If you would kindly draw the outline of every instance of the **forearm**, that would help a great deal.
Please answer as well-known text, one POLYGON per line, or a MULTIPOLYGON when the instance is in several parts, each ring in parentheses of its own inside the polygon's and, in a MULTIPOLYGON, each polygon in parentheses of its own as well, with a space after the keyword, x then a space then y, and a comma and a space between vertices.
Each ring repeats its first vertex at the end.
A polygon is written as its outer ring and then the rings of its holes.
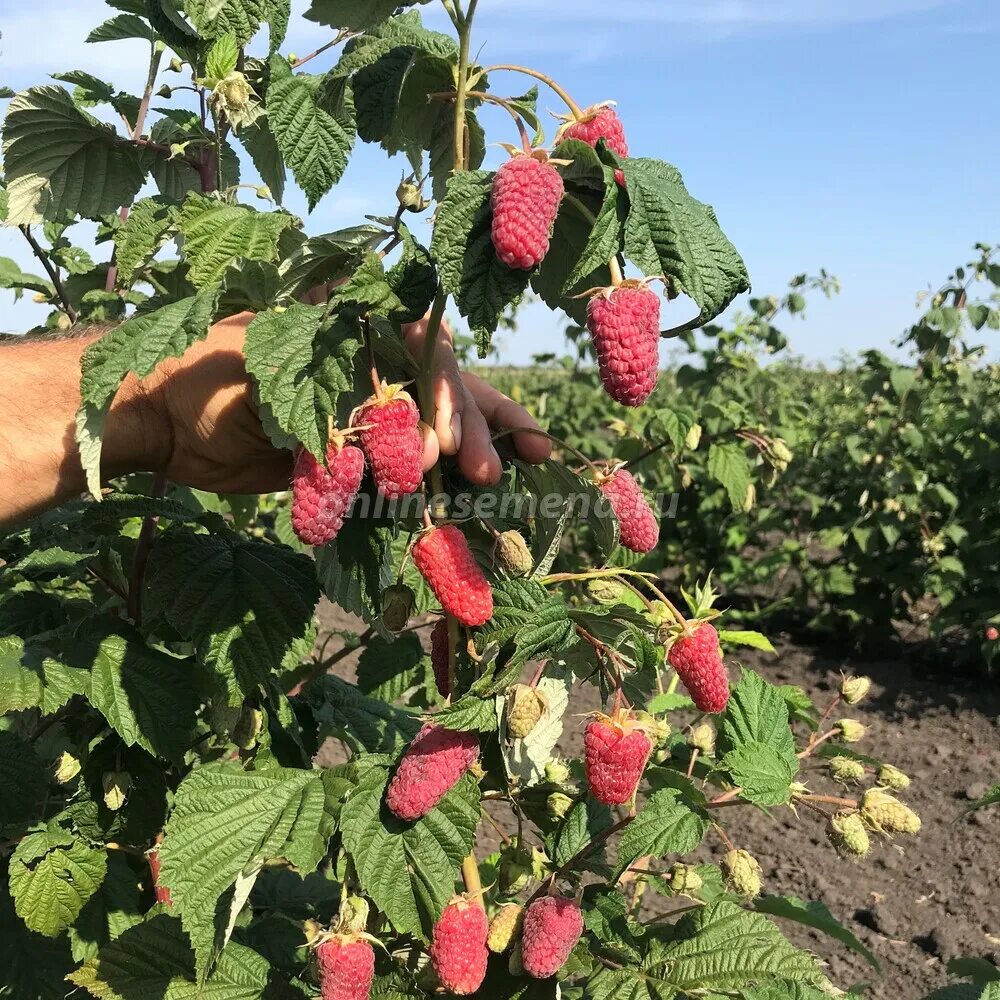
MULTIPOLYGON (((75 441, 76 413, 80 405, 80 360, 85 350, 100 334, 92 333, 75 338, 52 340, 37 339, 0 345, 0 528, 6 528, 84 492, 85 479, 75 441)), ((105 478, 154 467, 162 442, 162 428, 156 415, 145 405, 138 384, 133 380, 122 386, 105 424, 102 473, 105 478)))

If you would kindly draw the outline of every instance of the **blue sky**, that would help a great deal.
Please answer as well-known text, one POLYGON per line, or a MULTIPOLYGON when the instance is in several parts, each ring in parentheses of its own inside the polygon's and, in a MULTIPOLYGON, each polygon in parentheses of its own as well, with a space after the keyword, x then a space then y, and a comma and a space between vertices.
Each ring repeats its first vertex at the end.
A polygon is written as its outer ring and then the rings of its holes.
MULTIPOLYGON (((839 299, 814 301, 807 321, 786 324, 793 350, 817 361, 874 346, 885 348, 914 320, 916 292, 942 281, 954 265, 967 259, 974 241, 1000 241, 1000 196, 997 191, 1000 133, 992 122, 1000 7, 994 0, 615 0, 480 0, 477 39, 483 61, 533 64, 558 78, 583 104, 616 98, 634 154, 664 158, 680 168, 694 196, 714 204, 725 230, 747 260, 756 294, 780 293, 791 274, 826 267, 844 283, 839 299)), ((28 6, 0 0, 0 83, 19 88, 43 82, 49 72, 79 67, 137 90, 141 84, 146 58, 143 43, 81 44, 90 27, 111 12, 100 0, 36 0, 28 6)), ((307 230, 318 233, 392 210, 392 192, 403 168, 376 150, 360 148, 342 184, 307 219, 307 230)), ((558 350, 562 341, 559 319, 537 304, 524 312, 520 331, 504 339, 504 359, 521 363, 540 350, 558 350)), ((296 17, 286 50, 304 54, 328 39, 329 31, 296 17)), ((40 320, 39 306, 0 300, 0 328, 17 330, 40 320)), ((0 232, 0 253, 30 265, 19 234, 0 232)), ((515 94, 526 89, 520 78, 497 75, 493 89, 515 94)), ((434 2, 422 10, 434 27, 446 27, 434 2)), ((494 140, 509 140, 502 117, 491 119, 494 140)), ((543 95, 542 108, 562 111, 554 95, 543 95)), ((317 71, 333 63, 333 53, 312 63, 317 71)), ((676 305, 664 320, 672 325, 685 307, 676 305)), ((304 215, 305 205, 293 197, 287 206, 304 215)), ((298 14, 308 0, 292 0, 298 14)))

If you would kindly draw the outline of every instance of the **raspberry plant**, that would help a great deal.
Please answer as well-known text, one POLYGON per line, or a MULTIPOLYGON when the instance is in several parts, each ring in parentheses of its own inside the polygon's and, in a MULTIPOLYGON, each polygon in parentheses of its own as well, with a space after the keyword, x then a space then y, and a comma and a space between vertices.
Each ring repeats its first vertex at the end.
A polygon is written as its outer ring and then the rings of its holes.
POLYGON ((504 997, 819 997, 831 988, 817 959, 789 943, 771 917, 803 922, 864 951, 821 903, 761 894, 762 870, 739 835, 739 807, 796 808, 851 856, 920 822, 884 785, 902 778, 847 747, 865 735, 857 720, 830 721, 839 702, 855 703, 857 683, 818 713, 803 694, 745 670, 730 691, 724 651, 769 644, 761 634, 721 629, 710 585, 686 594, 686 613, 628 553, 654 546, 653 513, 621 461, 556 441, 558 458, 536 468, 509 457, 499 485, 470 492, 451 462, 414 476, 415 404, 431 424, 434 345, 449 303, 467 322, 484 354, 501 319, 528 289, 601 337, 609 382, 633 405, 648 395, 653 288, 693 301, 697 316, 666 331, 674 336, 712 321, 749 282, 712 209, 689 194, 674 166, 628 155, 621 121, 606 103, 583 107, 548 76, 516 65, 478 65, 472 31, 477 0, 443 0, 457 37, 425 29, 415 3, 314 0, 307 16, 336 35, 303 60, 281 54, 289 0, 118 0, 91 42, 141 36, 150 42, 149 84, 138 98, 79 71, 13 96, 4 123, 3 217, 29 240, 49 278, 5 266, 4 283, 53 304, 48 326, 113 325, 84 355, 78 441, 95 500, 71 503, 4 539, 0 617, 0 859, 0 993, 24 1000, 61 996, 74 986, 99 999, 426 996, 439 989, 504 997), (245 359, 274 445, 298 451, 292 501, 264 505, 131 479, 104 492, 99 473, 104 416, 126 374, 145 375, 204 336, 212 322, 251 309, 245 359), (406 156, 411 172, 386 215, 337 232, 307 237, 294 214, 241 201, 245 190, 281 206, 288 172, 313 206, 337 184, 358 139, 406 156), (596 684, 605 709, 587 727, 586 761, 556 757, 575 685, 596 684), (367 623, 337 654, 314 646, 320 594, 367 623), (506 97, 508 82, 526 76, 567 106, 554 146, 545 148, 537 88, 506 97), (511 158, 495 173, 484 169, 487 108, 501 109, 511 158), (75 224, 93 221, 110 260, 99 264, 70 241, 75 224), (426 351, 414 361, 400 331, 429 312, 426 351), (355 684, 328 670, 357 645, 363 647, 355 684), (815 791, 811 785, 845 775, 845 757, 859 789, 815 791), (319 748, 332 737, 345 749, 341 763, 317 765, 319 748), (241 184, 238 146, 250 157, 262 183, 241 184), (710 725, 679 686, 689 673, 695 699, 715 715, 710 725), (317 286, 329 291, 324 305, 300 301, 317 286), (419 502, 379 508, 379 493, 419 502), (553 573, 554 559, 569 550, 577 563, 553 573))

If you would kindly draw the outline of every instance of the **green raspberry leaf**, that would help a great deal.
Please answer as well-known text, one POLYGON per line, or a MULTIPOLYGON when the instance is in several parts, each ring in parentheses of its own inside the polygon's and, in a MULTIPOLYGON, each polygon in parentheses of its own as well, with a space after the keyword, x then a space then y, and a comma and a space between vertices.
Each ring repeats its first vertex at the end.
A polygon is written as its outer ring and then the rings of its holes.
POLYGON ((68 831, 54 828, 31 834, 22 839, 10 861, 10 890, 18 913, 29 929, 48 937, 55 937, 74 922, 86 903, 100 887, 107 869, 107 853, 92 848, 68 831))
POLYGON ((719 764, 728 770, 734 783, 741 787, 741 796, 759 806, 773 806, 787 803, 791 796, 791 782, 798 768, 767 743, 749 742, 727 753, 719 764))
POLYGON ((239 48, 235 33, 229 31, 216 38, 205 58, 206 76, 215 80, 222 80, 237 68, 239 57, 239 48))
POLYGON ((355 753, 395 753, 411 741, 421 727, 421 720, 412 713, 388 704, 376 697, 369 697, 356 687, 330 673, 310 684, 306 697, 318 724, 321 738, 331 737, 343 740, 355 753))
POLYGON ((116 211, 121 205, 130 204, 143 183, 144 175, 138 151, 120 139, 112 129, 78 108, 65 88, 54 86, 35 87, 17 95, 9 106, 3 125, 3 154, 8 202, 6 222, 11 225, 24 225, 74 215, 96 218, 116 211))
POLYGON ((386 237, 386 231, 379 227, 367 224, 309 238, 280 264, 279 268, 284 284, 284 293, 290 299, 296 299, 319 285, 338 281, 350 275, 364 256, 375 249, 386 237))
POLYGON ((137 270, 148 265, 157 251, 165 244, 172 234, 177 220, 178 209, 162 197, 142 198, 133 205, 128 218, 114 233, 115 254, 120 286, 128 288, 135 278, 137 270))
POLYGON ((153 43, 156 39, 155 33, 147 22, 134 14, 124 13, 110 18, 91 31, 85 40, 88 43, 95 43, 134 39, 140 39, 153 43))
POLYGON ((745 512, 753 480, 750 462, 742 448, 738 444, 713 442, 709 450, 707 468, 709 475, 726 489, 733 509, 738 512, 745 512))
POLYGON ((303 995, 287 987, 281 988, 267 960, 255 951, 234 942, 229 944, 220 957, 216 969, 206 981, 199 983, 195 968, 195 959, 179 919, 161 910, 153 910, 144 922, 131 928, 100 949, 97 957, 88 961, 67 977, 75 985, 84 989, 97 1000, 136 1000, 155 997, 159 1000, 249 1000, 263 996, 284 1000, 303 995))
POLYGON ((74 695, 89 693, 90 675, 87 670, 67 664, 53 647, 41 642, 26 643, 18 636, 0 636, 0 715, 37 707, 43 716, 51 715, 66 704, 74 695))
POLYGON ((764 896, 754 900, 754 907, 756 911, 796 922, 822 932, 839 941, 851 950, 862 956, 876 971, 880 971, 880 964, 872 952, 836 919, 824 903, 816 901, 805 901, 793 896, 764 896))
POLYGON ((258 31, 262 23, 268 23, 270 27, 270 52, 275 52, 284 39, 287 30, 290 12, 290 0, 184 0, 184 9, 203 38, 216 39, 230 33, 239 47, 247 44, 258 31))
MULTIPOLYGON (((411 11, 390 19, 372 27, 359 37, 351 39, 345 46, 342 57, 330 74, 335 77, 346 77, 366 66, 370 66, 392 50, 401 47, 409 47, 454 61, 457 57, 458 49, 454 40, 447 34, 428 30, 423 27, 419 12, 411 11)), ((325 5, 326 0, 316 0, 313 7, 305 16, 323 23, 321 3, 325 5)), ((332 0, 344 6, 348 5, 342 0, 332 0)), ((357 11, 357 4, 351 3, 351 8, 357 11)))
POLYGON ((319 597, 314 568, 310 559, 286 548, 231 533, 197 534, 186 528, 174 527, 161 534, 154 547, 147 573, 149 601, 184 639, 193 643, 200 661, 215 672, 218 686, 229 693, 230 704, 239 704, 288 659, 298 658, 301 645, 311 633, 312 616, 319 597))
POLYGON ((22 998, 33 1000, 64 1000, 67 990, 64 978, 77 964, 71 953, 68 940, 65 935, 53 940, 28 930, 16 913, 13 900, 4 890, 0 895, 0 967, 3 971, 3 985, 11 999, 22 998))
POLYGON ((354 140, 355 124, 345 108, 340 108, 335 115, 325 106, 320 93, 321 77, 302 74, 281 76, 289 67, 278 55, 272 59, 272 83, 268 89, 266 103, 268 121, 284 160, 307 197, 309 210, 313 210, 320 200, 339 180, 345 171, 354 140))
POLYGON ((481 358, 487 355, 492 336, 505 310, 520 301, 530 279, 530 272, 514 270, 498 259, 491 237, 492 208, 490 203, 493 175, 482 171, 469 171, 455 175, 448 181, 447 194, 438 211, 431 249, 438 266, 443 288, 454 297, 460 312, 467 320, 478 339, 481 358))
POLYGON ((456 876, 463 860, 472 848, 480 815, 480 796, 478 784, 467 774, 428 815, 414 823, 404 823, 391 814, 383 802, 389 775, 385 769, 376 767, 363 777, 343 808, 341 822, 344 845, 352 856, 362 887, 400 933, 409 933, 428 939, 434 923, 454 893, 456 876))
POLYGON ((254 377, 265 416, 273 419, 285 434, 302 443, 312 454, 322 457, 326 451, 329 417, 338 417, 338 403, 342 394, 350 392, 354 383, 354 357, 362 347, 361 328, 356 319, 339 318, 324 324, 327 308, 296 303, 284 310, 258 313, 247 329, 245 350, 247 370, 254 377))
POLYGON ((392 16, 398 8, 429 3, 431 0, 405 0, 401 3, 397 0, 312 0, 312 4, 304 16, 310 20, 335 28, 343 28, 359 31, 374 27, 392 16))
POLYGON ((284 212, 259 212, 246 206, 228 203, 198 194, 190 194, 178 217, 178 227, 184 238, 184 254, 189 267, 189 278, 198 287, 218 283, 229 266, 238 259, 273 261, 278 257, 278 241, 283 231, 295 225, 295 218, 284 212))
MULTIPOLYGON (((352 516, 346 520, 336 539, 316 551, 316 573, 325 596, 347 612, 358 614, 368 623, 378 622, 381 614, 381 593, 393 580, 392 542, 396 532, 372 517, 352 516)), ((359 496, 358 504, 367 503, 370 510, 373 494, 366 493, 359 496)))
POLYGON ((698 814, 678 800, 679 790, 667 788, 654 793, 645 801, 637 817, 626 828, 618 844, 617 864, 614 870, 614 879, 618 878, 639 858, 646 855, 662 858, 669 854, 686 854, 695 849, 703 838, 710 824, 707 818, 698 814))
POLYGON ((399 229, 403 242, 401 258, 386 275, 387 283, 399 302, 399 306, 394 312, 392 318, 403 324, 415 322, 421 319, 429 309, 437 291, 438 281, 434 264, 427 250, 413 238, 406 226, 400 223, 399 229))
MULTIPOLYGON (((567 815, 556 836, 553 862, 559 866, 565 866, 611 826, 615 820, 609 807, 588 797, 582 801, 575 804, 567 815)), ((604 855, 603 843, 599 847, 581 856, 575 867, 592 870, 604 855)))
POLYGON ((672 331, 677 333, 703 326, 721 313, 737 295, 749 289, 749 279, 744 261, 722 231, 712 208, 694 199, 687 191, 675 167, 649 159, 625 159, 623 165, 631 207, 626 228, 625 253, 647 276, 664 275, 671 280, 671 292, 689 296, 699 308, 699 316, 672 331))
POLYGON ((718 754, 723 756, 735 750, 749 748, 751 753, 762 745, 768 746, 796 775, 799 766, 793 737, 789 725, 788 709, 781 691, 750 670, 744 670, 741 680, 732 688, 730 700, 722 720, 718 741, 718 754))
POLYGON ((325 793, 319 772, 276 768, 263 772, 246 772, 239 766, 211 763, 191 773, 179 786, 159 853, 162 883, 170 888, 173 903, 195 948, 199 977, 203 979, 215 949, 226 941, 231 902, 224 896, 243 875, 269 860, 286 859, 305 875, 316 868, 325 851, 333 826, 325 816, 325 793))

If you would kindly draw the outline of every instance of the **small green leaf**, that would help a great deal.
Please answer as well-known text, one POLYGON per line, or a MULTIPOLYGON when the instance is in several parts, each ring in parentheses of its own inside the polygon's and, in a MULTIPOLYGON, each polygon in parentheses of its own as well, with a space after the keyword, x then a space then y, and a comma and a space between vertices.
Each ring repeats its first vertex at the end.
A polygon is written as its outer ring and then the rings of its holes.
POLYGON ((402 3, 397 0, 312 0, 312 4, 305 15, 308 19, 331 27, 348 29, 359 31, 370 28, 386 20, 400 7, 413 5, 418 3, 425 4, 431 0, 406 0, 402 3))
POLYGON ((410 712, 387 704, 380 699, 366 696, 356 687, 330 673, 310 685, 307 691, 307 699, 319 726, 322 737, 330 736, 344 740, 355 753, 394 753, 411 741, 421 727, 421 720, 410 712))
POLYGON ((780 754, 770 746, 764 743, 748 742, 729 752, 722 758, 720 765, 729 770, 732 779, 741 789, 741 795, 754 804, 762 806, 772 806, 787 803, 790 799, 791 791, 790 786, 798 767, 793 765, 787 757, 780 754))
POLYGON ((736 444, 728 442, 712 443, 709 449, 707 469, 710 476, 725 487, 734 510, 742 512, 746 510, 752 480, 750 463, 742 448, 736 444))
POLYGON ((107 852, 93 849, 70 832, 56 828, 31 834, 22 839, 10 861, 10 889, 18 913, 29 929, 48 937, 54 937, 75 921, 83 907, 99 888, 105 876, 107 865, 107 852))
POLYGON ((237 68, 239 57, 239 47, 237 43, 236 35, 232 32, 226 32, 218 37, 211 46, 206 57, 206 76, 215 80, 221 80, 237 68))
POLYGON ((1000 782, 991 788, 981 797, 975 801, 967 808, 967 812, 975 811, 1000 802, 1000 782))
POLYGON ((719 639, 724 644, 750 647, 768 652, 775 653, 776 651, 769 639, 760 632, 745 630, 735 631, 722 629, 719 633, 719 639))
POLYGON ((493 698, 482 698, 475 695, 469 695, 461 698, 453 704, 434 714, 433 721, 447 728, 458 731, 495 732, 499 726, 493 698))
POLYGON ((675 789, 665 789, 653 793, 644 803, 636 818, 625 829, 618 844, 618 858, 613 877, 618 878, 641 856, 650 855, 661 858, 669 854, 686 854, 698 846, 709 826, 709 821, 696 813, 678 800, 679 792, 675 789))
POLYGON ((90 32, 85 41, 89 43, 94 43, 120 40, 141 39, 153 43, 156 39, 155 33, 147 22, 134 14, 120 14, 109 19, 90 32))

